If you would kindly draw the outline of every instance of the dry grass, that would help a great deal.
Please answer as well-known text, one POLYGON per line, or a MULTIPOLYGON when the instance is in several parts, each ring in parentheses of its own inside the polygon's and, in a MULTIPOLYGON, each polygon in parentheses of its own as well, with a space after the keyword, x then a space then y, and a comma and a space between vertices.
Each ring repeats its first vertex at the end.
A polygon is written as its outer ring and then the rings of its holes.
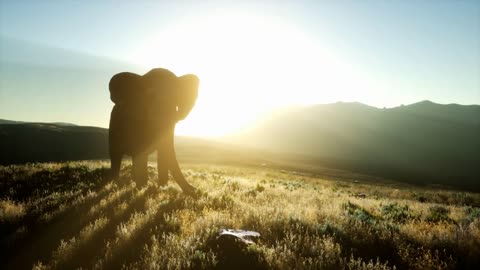
POLYGON ((184 165, 185 176, 200 190, 201 195, 195 199, 184 196, 176 184, 172 182, 166 187, 156 186, 154 168, 150 168, 151 179, 147 187, 138 187, 130 181, 129 167, 122 169, 123 179, 117 183, 107 180, 106 164, 101 162, 78 162, 65 164, 39 164, 20 166, 0 167, 0 220, 2 243, 2 261, 8 269, 77 269, 213 269, 455 269, 478 268, 480 249, 480 194, 442 190, 431 190, 409 186, 364 183, 342 182, 262 167, 246 167, 203 165, 184 165), (261 236, 255 244, 227 252, 216 245, 216 234, 220 228, 248 229, 260 232, 261 236), (356 195, 364 193, 365 197, 356 195))

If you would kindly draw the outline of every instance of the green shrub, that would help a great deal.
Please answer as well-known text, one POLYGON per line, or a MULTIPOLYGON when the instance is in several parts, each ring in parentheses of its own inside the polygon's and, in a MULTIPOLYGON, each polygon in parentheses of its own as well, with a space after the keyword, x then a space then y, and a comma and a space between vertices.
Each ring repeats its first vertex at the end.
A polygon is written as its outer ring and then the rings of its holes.
POLYGON ((231 209, 233 207, 234 203, 234 202, 233 198, 229 195, 222 195, 218 197, 214 197, 209 200, 207 204, 210 208, 217 210, 227 209, 231 209))
POLYGON ((255 190, 259 192, 263 192, 265 189, 266 188, 262 185, 258 184, 257 185, 255 190))
POLYGON ((445 207, 436 205, 429 208, 429 215, 428 215, 426 220, 430 222, 441 222, 443 221, 448 222, 452 220, 448 217, 448 215, 450 211, 446 208, 445 207))
POLYGON ((480 219, 480 208, 472 208, 470 207, 466 209, 466 214, 468 215, 464 218, 463 223, 465 224, 469 224, 476 220, 476 219, 480 219))
POLYGON ((347 203, 343 204, 343 207, 346 213, 351 219, 359 221, 363 223, 371 224, 375 223, 375 217, 370 213, 366 210, 355 204, 348 201, 347 203))
POLYGON ((396 203, 390 203, 392 204, 383 205, 381 208, 381 213, 384 218, 391 221, 403 223, 407 221, 408 219, 412 217, 412 215, 408 205, 401 206, 396 203))

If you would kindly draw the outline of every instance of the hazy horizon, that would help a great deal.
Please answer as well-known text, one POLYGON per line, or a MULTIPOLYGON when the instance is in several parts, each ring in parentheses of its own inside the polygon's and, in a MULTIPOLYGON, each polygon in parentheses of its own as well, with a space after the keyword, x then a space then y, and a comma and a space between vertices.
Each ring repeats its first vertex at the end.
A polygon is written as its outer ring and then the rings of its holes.
POLYGON ((388 108, 429 100, 441 104, 480 104, 480 3, 476 1, 395 1, 345 1, 333 3, 325 1, 304 1, 297 3, 264 2, 260 3, 211 2, 199 4, 191 2, 173 3, 148 1, 132 3, 112 1, 83 3, 52 1, 34 4, 2 1, 0 25, 0 118, 21 121, 67 122, 74 124, 107 127, 112 106, 107 85, 112 75, 124 70, 142 74, 154 67, 167 67, 177 74, 194 73, 200 77, 200 94, 196 105, 189 117, 177 127, 177 133, 182 135, 219 136, 239 129, 265 113, 280 107, 345 102, 358 102, 379 108, 388 108))
MULTIPOLYGON (((470 104, 448 103, 438 103, 434 101, 430 100, 423 100, 408 104, 401 104, 397 106, 387 107, 379 107, 355 101, 351 101, 347 102, 343 101, 338 101, 330 103, 322 103, 302 105, 291 105, 275 107, 261 115, 258 116, 261 117, 273 112, 291 109, 292 108, 307 108, 312 106, 331 105, 342 103, 349 104, 359 104, 371 107, 378 109, 389 109, 412 105, 415 104, 425 102, 431 102, 438 105, 450 105, 473 106, 480 106, 480 104, 470 104)), ((20 122, 27 122, 50 123, 57 123, 72 124, 82 126, 91 126, 95 127, 108 128, 108 122, 106 125, 102 126, 88 125, 84 125, 80 123, 70 122, 57 121, 53 120, 47 121, 38 120, 20 119, 0 118, 0 120, 4 120, 20 122)), ((227 135, 231 135, 231 133, 226 133, 218 136, 201 135, 197 135, 193 134, 192 136, 197 137, 217 137, 227 135)), ((233 131, 232 133, 236 133, 238 131, 233 131)), ((185 135, 183 134, 177 134, 180 135, 185 135)))

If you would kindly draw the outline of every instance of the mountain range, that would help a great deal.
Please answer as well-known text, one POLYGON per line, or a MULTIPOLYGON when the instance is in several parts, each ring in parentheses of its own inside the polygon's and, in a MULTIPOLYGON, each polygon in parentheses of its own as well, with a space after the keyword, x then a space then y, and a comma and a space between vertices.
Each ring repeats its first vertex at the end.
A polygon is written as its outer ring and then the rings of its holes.
POLYGON ((437 104, 430 101, 423 101, 414 104, 387 109, 382 109, 358 103, 339 103, 290 108, 274 112, 258 121, 253 127, 231 138, 232 142, 273 151, 306 155, 319 162, 342 168, 414 182, 445 184, 455 183, 461 186, 478 186, 480 179, 480 105, 437 104))

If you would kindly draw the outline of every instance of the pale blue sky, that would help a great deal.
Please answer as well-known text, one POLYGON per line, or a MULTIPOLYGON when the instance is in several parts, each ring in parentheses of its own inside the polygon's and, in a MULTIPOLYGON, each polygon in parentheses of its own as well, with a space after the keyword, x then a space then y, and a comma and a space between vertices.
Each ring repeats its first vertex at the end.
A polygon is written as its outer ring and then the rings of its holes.
MULTIPOLYGON (((272 96, 272 89, 264 90, 269 81, 258 82, 261 88, 250 87, 252 92, 242 91, 244 95, 256 95, 262 91, 256 106, 266 108, 289 105, 287 101, 303 104, 342 101, 357 101, 379 107, 389 107, 412 103, 426 99, 441 103, 480 104, 480 1, 471 0, 393 1, 384 0, 332 1, 207 1, 199 5, 193 1, 45 1, 0 1, 0 65, 0 118, 31 121, 61 121, 92 125, 107 126, 111 107, 106 86, 111 75, 124 69, 142 73, 155 66, 172 67, 175 71, 198 73, 204 79, 201 89, 201 100, 193 114, 204 121, 215 114, 213 97, 229 97, 239 90, 216 81, 215 73, 226 72, 238 73, 249 64, 263 67, 246 73, 242 87, 248 86, 248 80, 261 70, 269 80, 279 80, 271 86, 288 85, 277 91, 279 102, 261 101, 272 96), (268 75, 269 64, 261 61, 284 63, 290 69, 299 70, 296 78, 309 77, 308 84, 292 91, 289 82, 283 83, 284 74, 278 71, 268 75), (211 24, 221 24, 223 16, 227 18, 226 27, 234 26, 232 32, 239 31, 238 38, 231 43, 218 37, 225 31, 211 24), (248 37, 254 38, 222 56, 217 56, 221 44, 237 44, 248 37), (199 35, 198 43, 180 35, 199 35), (184 51, 191 51, 204 56, 190 55, 184 51), (335 72, 328 70, 338 61, 335 72), (249 50, 241 51, 246 46, 254 46, 249 50), (231 56, 231 61, 219 59, 231 56), (178 32, 179 36, 172 36, 172 32, 178 32), (163 53, 151 53, 157 49, 163 53)), ((256 108, 248 118, 237 120, 241 122, 249 120, 262 110, 256 108)), ((234 106, 223 106, 217 110, 239 110, 234 106)), ((225 81, 238 78, 221 73, 225 81)), ((247 97, 236 96, 235 100, 248 100, 247 97)), ((225 39, 235 39, 235 32, 225 39)), ((252 78, 251 84, 258 84, 252 78)))

